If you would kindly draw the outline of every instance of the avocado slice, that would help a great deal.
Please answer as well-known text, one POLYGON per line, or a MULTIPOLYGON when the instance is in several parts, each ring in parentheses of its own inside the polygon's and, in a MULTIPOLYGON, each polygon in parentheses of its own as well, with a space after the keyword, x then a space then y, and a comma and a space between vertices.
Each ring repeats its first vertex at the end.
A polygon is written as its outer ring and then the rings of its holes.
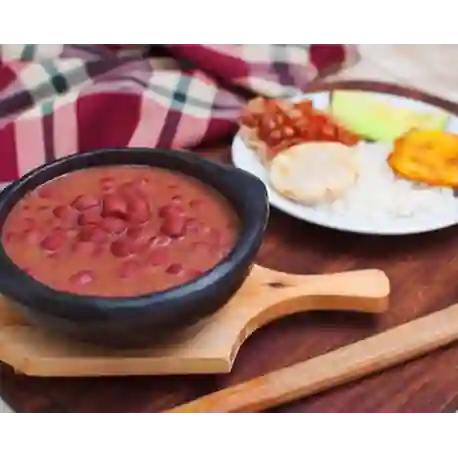
POLYGON ((397 138, 413 128, 445 130, 449 117, 448 113, 438 109, 427 112, 418 112, 409 108, 394 106, 380 99, 376 95, 361 91, 342 90, 333 92, 331 100, 331 115, 348 129, 368 140, 375 141, 393 141, 397 138))

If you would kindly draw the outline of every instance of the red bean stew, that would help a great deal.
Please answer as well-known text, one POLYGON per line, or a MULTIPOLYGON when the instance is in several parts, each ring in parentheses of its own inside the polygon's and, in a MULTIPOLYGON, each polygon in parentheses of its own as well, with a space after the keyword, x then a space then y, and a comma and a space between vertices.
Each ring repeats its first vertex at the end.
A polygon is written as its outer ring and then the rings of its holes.
POLYGON ((239 221, 235 212, 225 198, 212 188, 191 177, 169 170, 144 166, 111 166, 93 168, 73 172, 46 183, 25 196, 13 208, 5 222, 2 237, 4 249, 13 262, 37 280, 57 290, 83 295, 128 297, 165 290, 195 278, 216 265, 235 245, 239 229, 239 221))

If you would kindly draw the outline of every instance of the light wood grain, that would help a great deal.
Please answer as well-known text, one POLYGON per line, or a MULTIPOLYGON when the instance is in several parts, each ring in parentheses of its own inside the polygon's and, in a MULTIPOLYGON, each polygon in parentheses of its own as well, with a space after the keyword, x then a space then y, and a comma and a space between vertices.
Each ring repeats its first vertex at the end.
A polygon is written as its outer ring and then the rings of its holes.
POLYGON ((301 363, 253 379, 247 382, 217 392, 170 410, 171 413, 200 412, 256 412, 308 396, 409 360, 446 345, 458 339, 458 303, 443 310, 421 318, 366 339, 301 363))
POLYGON ((52 335, 41 329, 28 325, 6 300, 0 301, 0 359, 22 373, 37 376, 95 376, 212 373, 225 373, 230 372, 239 349, 249 335, 267 323, 284 316, 311 310, 352 310, 367 313, 382 313, 387 309, 390 289, 389 280, 383 272, 375 269, 319 275, 294 275, 255 266, 243 286, 229 302, 215 314, 176 335, 169 341, 153 347, 130 350, 114 350, 80 343, 52 335))

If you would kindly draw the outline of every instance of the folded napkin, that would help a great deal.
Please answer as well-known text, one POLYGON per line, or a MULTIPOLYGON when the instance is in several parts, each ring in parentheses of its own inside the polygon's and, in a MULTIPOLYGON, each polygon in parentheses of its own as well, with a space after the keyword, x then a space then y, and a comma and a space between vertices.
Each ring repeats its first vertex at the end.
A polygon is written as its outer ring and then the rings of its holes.
POLYGON ((56 158, 95 148, 112 147, 168 147, 180 149, 191 149, 203 144, 209 145, 234 133, 237 127, 236 121, 241 109, 249 98, 255 95, 281 97, 300 92, 313 80, 322 75, 336 71, 356 59, 356 51, 352 45, 83 45, 0 45, 0 145, 1 149, 0 178, 2 182, 14 180, 33 168, 56 158))

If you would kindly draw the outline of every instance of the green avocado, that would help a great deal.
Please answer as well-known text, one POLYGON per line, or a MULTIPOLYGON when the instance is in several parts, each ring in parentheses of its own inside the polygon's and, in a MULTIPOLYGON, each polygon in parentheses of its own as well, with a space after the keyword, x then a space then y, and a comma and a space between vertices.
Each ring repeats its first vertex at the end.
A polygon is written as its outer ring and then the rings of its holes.
POLYGON ((331 116, 347 128, 367 140, 378 141, 393 141, 404 133, 413 128, 445 130, 449 116, 446 112, 436 109, 426 112, 418 112, 409 108, 395 106, 378 98, 375 94, 359 91, 333 91, 331 105, 331 116))

